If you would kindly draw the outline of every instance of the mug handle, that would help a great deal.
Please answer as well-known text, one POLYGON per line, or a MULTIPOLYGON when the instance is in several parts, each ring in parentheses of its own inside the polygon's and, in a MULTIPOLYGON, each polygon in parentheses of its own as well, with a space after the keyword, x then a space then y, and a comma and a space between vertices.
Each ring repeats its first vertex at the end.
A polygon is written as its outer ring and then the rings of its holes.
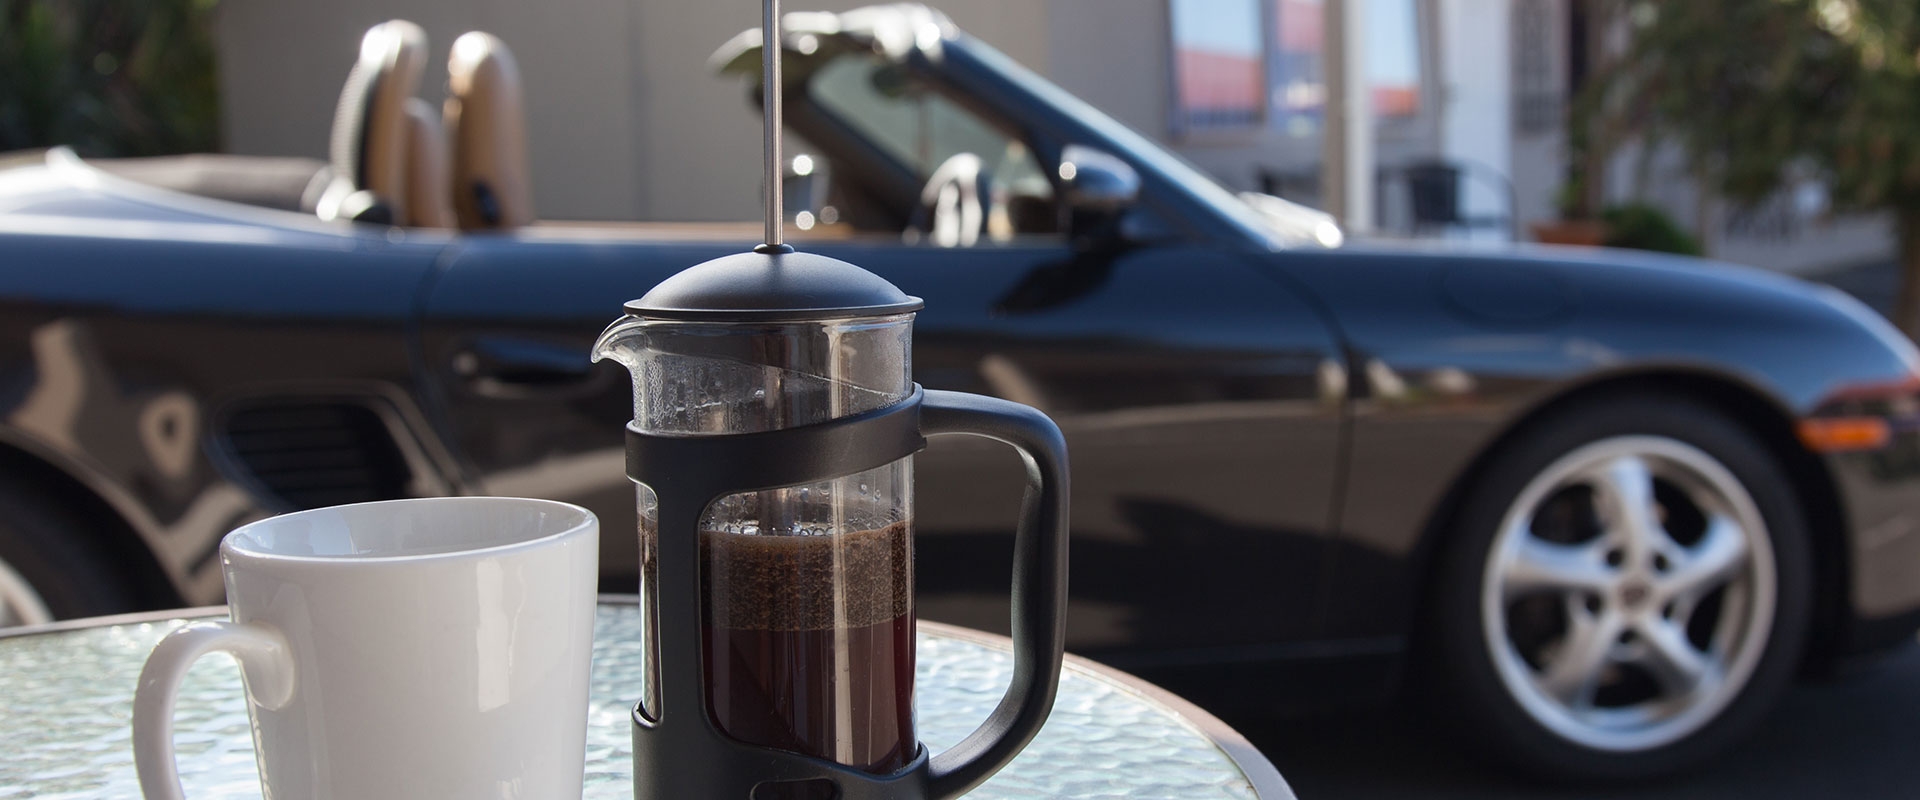
POLYGON ((132 718, 132 736, 137 773, 144 797, 150 800, 183 800, 173 744, 173 715, 178 689, 189 667, 200 657, 215 651, 231 654, 243 668, 251 701, 269 711, 284 708, 292 699, 294 688, 294 668, 285 637, 276 629, 261 622, 199 621, 170 632, 157 644, 141 672, 134 699, 132 718))
POLYGON ((1015 542, 1011 629, 1014 646, 1014 673, 1009 690, 983 724, 955 746, 930 758, 929 789, 934 798, 956 798, 984 782, 1015 757, 1041 729, 1054 703, 1064 651, 1067 569, 1069 486, 1065 437, 1044 413, 1019 403, 978 395, 928 389, 921 408, 921 435, 963 434, 991 438, 1019 450, 1029 477, 1015 542))

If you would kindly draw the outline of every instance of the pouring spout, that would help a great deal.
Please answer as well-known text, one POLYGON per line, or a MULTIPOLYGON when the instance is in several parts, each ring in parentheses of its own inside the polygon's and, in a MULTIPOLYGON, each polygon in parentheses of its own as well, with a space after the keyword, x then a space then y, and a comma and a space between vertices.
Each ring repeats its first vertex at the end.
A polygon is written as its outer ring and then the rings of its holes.
POLYGON ((628 315, 612 323, 598 338, 592 347, 591 360, 595 363, 609 359, 618 362, 631 373, 637 374, 645 329, 645 322, 639 317, 628 315))

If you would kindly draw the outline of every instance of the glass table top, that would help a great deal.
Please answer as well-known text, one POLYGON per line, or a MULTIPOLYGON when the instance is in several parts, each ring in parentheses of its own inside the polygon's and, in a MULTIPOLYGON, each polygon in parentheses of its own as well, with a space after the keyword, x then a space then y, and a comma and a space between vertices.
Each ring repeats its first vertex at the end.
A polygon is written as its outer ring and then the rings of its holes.
MULTIPOLYGON (((1157 696, 1087 663, 1067 663, 1055 707, 1043 731, 1007 768, 970 794, 969 798, 1291 798, 1269 765, 1215 720, 1198 721, 1157 696), (1233 737, 1239 744, 1231 755, 1202 725, 1233 737)), ((9 744, 0 765, 0 798, 138 798, 130 741, 131 698, 141 666, 156 641, 186 619, 130 623, 0 639, 0 734, 9 744)), ((203 658, 191 669, 178 700, 175 722, 180 773, 189 798, 259 798, 260 792, 239 668, 227 657, 203 658)), ((921 739, 936 754, 959 741, 987 716, 1011 680, 1013 656, 993 640, 927 624, 919 636, 916 712, 921 739)), ((633 605, 603 602, 597 613, 586 760, 585 798, 631 798, 630 712, 640 681, 639 615, 633 605)))

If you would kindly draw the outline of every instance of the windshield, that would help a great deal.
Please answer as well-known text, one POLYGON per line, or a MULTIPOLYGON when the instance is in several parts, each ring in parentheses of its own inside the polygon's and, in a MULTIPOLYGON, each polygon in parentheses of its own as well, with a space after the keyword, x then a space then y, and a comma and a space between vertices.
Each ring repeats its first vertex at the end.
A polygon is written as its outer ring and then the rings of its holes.
POLYGON ((807 83, 809 97, 823 109, 910 170, 923 182, 952 157, 970 153, 984 158, 996 182, 1017 186, 1027 195, 1043 200, 1051 199, 1052 189, 1030 148, 1019 137, 913 78, 907 69, 869 54, 841 55, 814 73, 807 83))
POLYGON ((1064 115, 1106 141, 1107 146, 1143 173, 1156 173, 1176 191, 1187 193, 1194 201, 1216 208, 1230 223, 1247 235, 1275 247, 1287 246, 1291 242, 1277 241, 1272 221, 1197 167, 1138 132, 1048 81, 978 39, 965 37, 953 44, 964 44, 968 53, 1037 99, 1054 106, 1064 115))

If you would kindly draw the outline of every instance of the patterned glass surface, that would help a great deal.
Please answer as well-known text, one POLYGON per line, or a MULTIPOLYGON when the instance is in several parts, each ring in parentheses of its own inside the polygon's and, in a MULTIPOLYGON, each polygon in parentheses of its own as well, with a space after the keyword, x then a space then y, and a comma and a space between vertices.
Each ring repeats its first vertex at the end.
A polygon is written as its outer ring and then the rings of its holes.
MULTIPOLYGON (((0 639, 0 735, 8 744, 0 765, 0 798, 138 798, 129 738, 132 693, 142 664, 155 642, 185 619, 0 639)), ((1076 665, 1068 664, 1052 716, 1039 736, 1011 765, 969 796, 984 798, 1255 798, 1253 786, 1235 763, 1203 733, 1170 708, 1076 665)), ((189 798, 261 797, 238 667, 224 655, 197 662, 183 684, 175 719, 180 772, 189 798)), ((634 606, 602 605, 598 612, 590 707, 585 798, 631 798, 629 709, 640 687, 640 618, 634 606)), ((921 739, 935 753, 952 746, 979 724, 1001 697, 1013 674, 1011 653, 981 644, 922 632, 919 641, 917 713, 921 739)))

